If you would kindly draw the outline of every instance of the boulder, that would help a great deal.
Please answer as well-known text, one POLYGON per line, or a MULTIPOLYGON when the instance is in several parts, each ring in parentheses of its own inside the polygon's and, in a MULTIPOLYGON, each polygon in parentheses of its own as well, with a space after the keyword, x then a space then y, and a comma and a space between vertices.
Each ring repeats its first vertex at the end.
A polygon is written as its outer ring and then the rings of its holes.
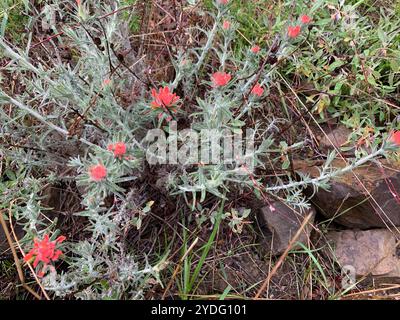
POLYGON ((312 228, 311 224, 313 223, 315 215, 315 209, 312 208, 305 212, 300 212, 299 210, 295 210, 289 207, 285 204, 281 202, 275 202, 270 206, 263 207, 260 211, 261 228, 266 227, 272 234, 272 253, 275 255, 283 253, 288 246, 290 241, 299 229, 306 216, 311 212, 313 213, 313 217, 311 219, 309 224, 304 229, 297 242, 300 242, 306 244, 311 232, 312 228))
MULTIPOLYGON (((305 191, 307 195, 312 196, 311 201, 319 210, 326 217, 333 220, 338 223, 350 228, 367 229, 374 228, 400 226, 400 196, 396 199, 393 195, 392 191, 400 194, 400 166, 385 161, 381 161, 382 168, 375 164, 371 163, 355 169, 353 171, 334 178, 329 182, 330 186, 329 190, 319 189, 313 196, 311 188, 305 191), (366 195, 364 190, 355 177, 355 173, 382 209, 377 208, 376 204, 366 195)), ((295 161, 294 166, 296 171, 315 177, 319 176, 318 163, 314 162, 309 163, 302 161, 295 161)), ((332 162, 333 167, 342 168, 346 165, 343 160, 337 159, 332 162)))
POLYGON ((357 276, 375 276, 393 278, 400 278, 400 257, 397 244, 396 234, 396 230, 378 229, 359 231, 347 230, 338 232, 334 231, 327 234, 327 239, 332 243, 336 260, 342 266, 352 266, 357 276))

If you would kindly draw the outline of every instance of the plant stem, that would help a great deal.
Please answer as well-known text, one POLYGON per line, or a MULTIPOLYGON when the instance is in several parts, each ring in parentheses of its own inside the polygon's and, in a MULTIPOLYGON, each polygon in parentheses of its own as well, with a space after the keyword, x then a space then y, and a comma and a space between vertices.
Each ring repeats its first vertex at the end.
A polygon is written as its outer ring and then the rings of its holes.
POLYGON ((219 11, 217 17, 215 21, 212 29, 210 33, 206 44, 198 61, 194 67, 192 74, 196 74, 197 75, 207 55, 213 44, 215 36, 216 36, 219 22, 221 15, 221 11, 219 11))
POLYGON ((361 159, 353 163, 348 166, 333 172, 326 174, 322 175, 319 177, 303 181, 290 183, 289 184, 273 187, 269 187, 265 189, 267 192, 271 192, 305 186, 311 184, 317 184, 322 181, 331 179, 332 178, 346 173, 372 160, 376 157, 384 154, 384 148, 381 148, 376 151, 361 159))
MULTIPOLYGON (((20 109, 25 111, 34 117, 38 120, 46 125, 55 131, 65 136, 66 136, 70 135, 68 131, 49 122, 40 114, 34 110, 11 97, 4 93, 5 92, 0 92, 0 97, 4 98, 6 100, 20 109)), ((95 145, 83 138, 81 138, 78 140, 90 146, 96 147, 98 148, 99 147, 95 145)))

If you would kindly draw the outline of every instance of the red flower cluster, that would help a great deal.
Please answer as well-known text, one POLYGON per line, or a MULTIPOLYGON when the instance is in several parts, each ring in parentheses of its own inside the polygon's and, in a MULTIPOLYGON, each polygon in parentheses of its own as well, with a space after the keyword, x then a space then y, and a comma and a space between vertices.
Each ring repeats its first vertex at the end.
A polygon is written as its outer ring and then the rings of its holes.
POLYGON ((253 88, 251 92, 253 94, 259 97, 263 96, 264 90, 261 85, 257 83, 253 88))
POLYGON ((309 24, 312 20, 309 16, 305 15, 302 15, 300 18, 301 23, 305 24, 309 24))
POLYGON ((400 131, 394 131, 396 132, 392 133, 389 139, 389 141, 397 146, 400 146, 400 131))
POLYGON ((211 77, 214 87, 221 87, 227 85, 231 79, 232 78, 230 74, 223 72, 215 72, 211 77))
POLYGON ((99 165, 95 165, 89 168, 89 175, 92 180, 98 182, 106 178, 107 174, 107 170, 105 166, 101 164, 97 164, 99 165))
POLYGON ((52 241, 49 240, 49 235, 46 234, 43 239, 44 240, 39 241, 38 239, 34 238, 34 246, 24 258, 24 261, 29 262, 34 256, 35 258, 33 263, 33 267, 37 266, 40 261, 44 264, 44 268, 42 270, 39 274, 39 276, 44 276, 44 271, 48 264, 52 261, 58 260, 60 255, 62 254, 62 250, 56 250, 56 246, 64 241, 67 238, 64 236, 59 236, 56 240, 52 241))
POLYGON ((228 4, 229 0, 218 0, 218 3, 221 4, 225 5, 228 4))
MULTIPOLYGON (((288 36, 291 38, 295 38, 300 34, 301 30, 301 26, 300 25, 297 25, 293 26, 289 26, 288 29, 288 36)), ((300 20, 302 24, 309 24, 312 20, 312 18, 307 15, 302 15, 300 18, 300 20)))
POLYGON ((114 155, 114 157, 119 158, 121 159, 126 153, 127 149, 126 144, 123 142, 116 142, 118 143, 108 145, 107 149, 110 151, 112 151, 114 155))
POLYGON ((296 26, 289 26, 288 29, 288 36, 291 38, 295 38, 299 35, 301 31, 301 27, 298 25, 296 26))
POLYGON ((223 26, 222 26, 224 30, 229 30, 231 25, 229 21, 225 20, 223 23, 223 26))
POLYGON ((171 110, 175 112, 176 110, 170 107, 172 107, 179 101, 180 97, 170 91, 169 87, 165 87, 163 88, 159 88, 159 89, 158 93, 156 89, 152 89, 152 95, 154 99, 151 104, 151 108, 153 109, 166 108, 171 108, 171 110))
POLYGON ((251 50, 254 54, 256 54, 260 52, 261 48, 257 45, 256 45, 252 47, 251 50))

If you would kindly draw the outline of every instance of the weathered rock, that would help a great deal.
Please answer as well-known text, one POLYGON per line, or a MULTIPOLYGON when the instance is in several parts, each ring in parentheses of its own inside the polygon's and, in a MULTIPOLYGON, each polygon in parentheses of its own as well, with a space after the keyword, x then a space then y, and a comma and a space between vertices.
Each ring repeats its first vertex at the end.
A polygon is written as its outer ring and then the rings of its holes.
MULTIPOLYGON (((332 129, 328 127, 324 130, 326 134, 321 136, 319 141, 321 150, 324 151, 332 150, 335 147, 341 150, 341 147, 345 147, 343 146, 349 147, 348 143, 349 137, 352 132, 351 130, 343 126, 337 126, 332 129)), ((346 153, 353 153, 348 151, 346 153)))
POLYGON ((266 226, 272 234, 272 252, 274 255, 279 254, 284 252, 288 246, 290 241, 299 229, 305 217, 311 212, 314 214, 309 223, 304 229, 298 240, 300 242, 306 244, 312 229, 311 224, 313 223, 315 215, 315 209, 311 208, 308 212, 301 212, 298 210, 294 210, 281 202, 276 202, 272 204, 274 211, 269 207, 263 207, 261 210, 261 221, 265 223, 260 225, 261 227, 266 226))
POLYGON ((328 232, 327 239, 333 243, 335 257, 341 266, 353 266, 357 276, 378 276, 394 278, 400 278, 400 258, 398 250, 396 246, 397 242, 395 235, 395 231, 392 232, 386 229, 372 229, 374 230, 359 231, 347 230, 339 232, 328 232))
MULTIPOLYGON (((330 181, 330 187, 329 191, 321 189, 312 197, 312 201, 327 218, 334 218, 334 221, 348 227, 352 228, 367 229, 372 228, 400 226, 400 199, 396 200, 391 191, 400 192, 400 166, 391 164, 386 161, 382 161, 383 169, 372 163, 365 165, 343 175, 336 177, 330 181), (359 183, 354 174, 356 175, 379 205, 382 210, 380 210, 372 200, 364 194, 365 190, 359 183)), ((318 166, 314 163, 307 163, 303 161, 297 161, 294 165, 296 171, 308 174, 313 177, 319 176, 318 166)), ((333 161, 332 165, 337 168, 343 168, 345 164, 343 160, 338 159, 333 161)), ((312 189, 305 193, 312 194, 312 189)))

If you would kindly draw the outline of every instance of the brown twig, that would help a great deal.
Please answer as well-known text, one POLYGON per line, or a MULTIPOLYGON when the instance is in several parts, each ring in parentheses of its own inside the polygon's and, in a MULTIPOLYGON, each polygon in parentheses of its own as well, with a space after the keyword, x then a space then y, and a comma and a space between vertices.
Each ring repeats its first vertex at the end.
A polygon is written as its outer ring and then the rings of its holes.
POLYGON ((31 288, 25 283, 25 280, 21 266, 13 243, 6 223, 3 216, 3 211, 0 211, 0 222, 4 231, 7 240, 13 256, 17 270, 20 281, 23 287, 24 288, 36 298, 41 301, 41 297, 31 288))
POLYGON ((162 299, 163 300, 164 300, 167 293, 172 285, 173 282, 175 278, 180 270, 182 264, 184 260, 187 256, 193 249, 199 240, 199 238, 196 238, 185 253, 179 261, 178 264, 175 269, 170 281, 169 282, 163 294, 162 299))
POLYGON ((358 297, 360 296, 365 298, 368 294, 371 294, 379 292, 391 290, 398 289, 400 288, 400 285, 398 284, 396 285, 394 285, 383 288, 368 290, 355 293, 353 293, 347 294, 343 296, 344 299, 349 298, 353 298, 358 297))
MULTIPOLYGON (((22 249, 17 236, 13 227, 12 218, 12 214, 11 207, 14 201, 12 201, 8 210, 9 212, 9 218, 11 233, 13 236, 16 244, 23 257, 25 257, 25 254, 23 250, 22 249)), ((37 276, 35 271, 29 262, 26 262, 27 265, 40 288, 44 296, 47 300, 51 300, 40 281, 37 276)), ((48 218, 45 216, 44 216, 44 217, 48 218)))

